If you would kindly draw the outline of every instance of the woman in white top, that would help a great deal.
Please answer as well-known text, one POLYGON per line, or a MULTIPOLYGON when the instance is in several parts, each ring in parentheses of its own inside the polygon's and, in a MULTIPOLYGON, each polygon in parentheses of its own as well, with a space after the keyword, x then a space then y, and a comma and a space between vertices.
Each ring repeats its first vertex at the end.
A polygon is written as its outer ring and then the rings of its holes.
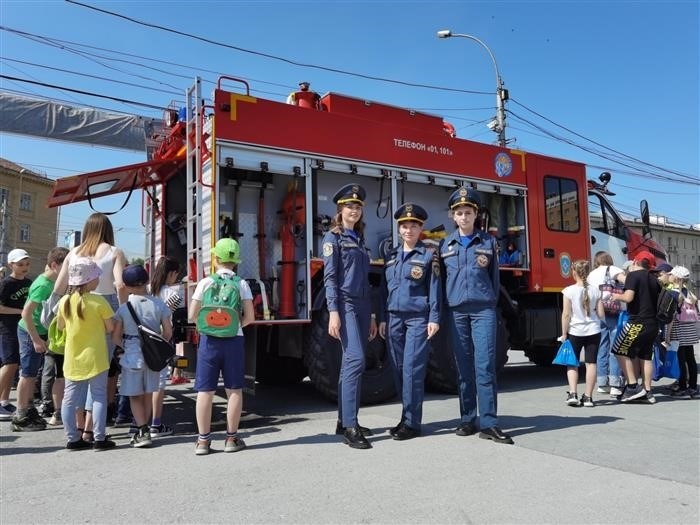
POLYGON ((571 406, 577 406, 582 405, 588 407, 594 406, 592 395, 596 382, 596 368, 597 356, 601 335, 601 327, 600 322, 605 315, 601 300, 601 292, 596 288, 589 286, 587 280, 590 270, 590 263, 586 260, 576 260, 572 266, 572 274, 576 283, 563 289, 562 293, 564 297, 561 323, 562 327, 562 336, 558 339, 562 342, 569 339, 577 356, 584 349, 584 360, 586 368, 586 378, 585 393, 579 402, 577 394, 578 372, 578 367, 567 367, 567 376, 569 387, 566 403, 571 406))
MULTIPOLYGON (((125 302, 128 295, 122 281, 122 271, 128 263, 122 250, 114 246, 114 232, 111 222, 107 216, 101 213, 94 213, 88 217, 82 231, 82 241, 80 245, 72 249, 67 256, 55 283, 53 293, 62 296, 68 288, 68 271, 72 260, 78 257, 90 257, 102 270, 97 287, 92 293, 103 296, 115 312, 121 303, 125 302)), ((107 392, 108 403, 112 405, 116 392, 118 367, 110 365, 107 392)), ((86 405, 88 416, 85 422, 86 439, 90 439, 91 418, 89 417, 92 406, 90 392, 86 405)), ((111 364, 114 351, 114 346, 111 337, 107 336, 108 357, 111 364)))

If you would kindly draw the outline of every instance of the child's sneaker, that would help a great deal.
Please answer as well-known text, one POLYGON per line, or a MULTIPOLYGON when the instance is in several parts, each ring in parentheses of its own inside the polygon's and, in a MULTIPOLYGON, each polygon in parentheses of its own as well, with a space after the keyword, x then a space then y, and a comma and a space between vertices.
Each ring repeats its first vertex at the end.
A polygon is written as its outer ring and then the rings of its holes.
POLYGON ((225 443, 224 452, 230 453, 231 452, 235 452, 245 449, 246 445, 243 439, 237 436, 227 437, 225 443))
POLYGON ((208 455, 210 452, 210 441, 202 441, 198 440, 196 444, 195 450, 195 454, 198 455, 208 455))
POLYGON ((592 397, 590 397, 584 394, 581 398, 581 404, 585 407, 593 407, 594 403, 592 397))
POLYGON ((173 434, 173 428, 161 423, 160 425, 156 426, 150 426, 150 433, 152 438, 157 438, 167 436, 173 434))
POLYGON ((50 426, 60 426, 62 425, 62 421, 60 412, 56 411, 55 411, 48 422, 49 427, 50 426))
POLYGON ((622 396, 623 392, 622 388, 613 386, 611 386, 609 392, 611 397, 620 399, 618 397, 622 396))
POLYGON ((646 396, 641 400, 649 404, 654 404, 656 403, 656 399, 654 395, 651 391, 646 391, 646 396))
POLYGON ((610 393, 611 389, 611 387, 607 385, 601 385, 603 386, 598 386, 597 391, 599 393, 610 393))
POLYGON ((0 421, 11 421, 14 416, 16 411, 16 407, 10 403, 0 406, 0 421))
POLYGON ((149 433, 148 427, 144 425, 139 430, 132 438, 129 444, 135 448, 141 448, 148 447, 152 445, 152 441, 150 431, 149 433))
POLYGON ((577 394, 573 392, 567 392, 567 395, 566 404, 570 406, 579 406, 579 400, 577 394))
POLYGON ((190 380, 183 376, 176 376, 171 379, 171 383, 172 385, 176 385, 185 384, 190 382, 190 380))
POLYGON ((38 418, 31 417, 29 414, 22 417, 15 415, 12 419, 12 430, 16 432, 41 431, 46 429, 46 424, 42 418, 40 422, 38 418))

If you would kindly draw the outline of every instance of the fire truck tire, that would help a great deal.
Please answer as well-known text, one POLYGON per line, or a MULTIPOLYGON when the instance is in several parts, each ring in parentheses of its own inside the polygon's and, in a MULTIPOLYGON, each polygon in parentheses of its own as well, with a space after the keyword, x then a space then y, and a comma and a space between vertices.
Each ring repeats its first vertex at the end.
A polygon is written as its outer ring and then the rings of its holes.
POLYGON ((544 346, 534 346, 524 352, 529 361, 539 366, 551 366, 553 360, 557 353, 558 347, 544 346))
MULTIPOLYGON (((327 309, 324 308, 314 313, 312 323, 307 332, 306 342, 304 346, 304 360, 307 367, 309 377, 315 388, 329 400, 337 401, 337 389, 342 357, 340 342, 328 335, 328 325, 329 315, 327 309)), ((384 342, 377 336, 373 341, 369 343, 365 370, 362 379, 361 403, 366 404, 380 403, 394 398, 396 394, 389 357, 384 342)))
MULTIPOLYGON (((458 390, 458 375, 453 353, 448 341, 447 330, 441 329, 432 343, 426 378, 426 387, 433 391, 445 393, 456 394, 458 390)), ((508 361, 509 339, 508 328, 499 310, 497 317, 496 367, 499 373, 508 361)))

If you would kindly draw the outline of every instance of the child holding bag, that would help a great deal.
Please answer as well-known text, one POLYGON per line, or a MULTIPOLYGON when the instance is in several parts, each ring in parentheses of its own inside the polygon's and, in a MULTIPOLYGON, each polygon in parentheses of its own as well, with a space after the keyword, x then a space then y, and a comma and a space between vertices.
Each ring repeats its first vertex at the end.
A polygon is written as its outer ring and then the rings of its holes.
POLYGON ((678 341, 678 358, 680 370, 680 377, 678 383, 679 388, 671 393, 672 397, 686 397, 693 398, 698 396, 697 377, 697 364, 694 352, 694 346, 699 340, 697 327, 698 315, 697 305, 698 299, 688 287, 690 274, 689 270, 682 266, 675 266, 670 273, 674 287, 679 291, 681 303, 680 307, 671 324, 670 330, 667 330, 665 339, 667 343, 678 341))
POLYGON ((62 415, 67 441, 66 448, 70 450, 79 450, 94 447, 95 450, 106 450, 116 446, 115 442, 105 438, 105 431, 107 412, 107 374, 109 367, 109 359, 105 333, 110 334, 113 328, 113 310, 104 297, 90 293, 97 288, 102 271, 92 259, 87 257, 73 257, 70 262, 68 273, 68 293, 60 300, 56 321, 59 330, 65 330, 66 341, 64 360, 65 391, 62 407, 62 415), (95 440, 93 444, 82 439, 81 433, 76 424, 76 411, 84 407, 89 386, 93 399, 93 420, 95 440))
POLYGON ((561 323, 563 332, 558 341, 570 341, 577 356, 583 348, 586 374, 585 394, 582 395, 580 402, 577 395, 578 367, 567 366, 567 376, 569 387, 567 394, 566 404, 570 406, 581 406, 594 407, 592 395, 597 379, 597 356, 601 335, 600 321, 604 318, 605 314, 601 300, 601 292, 597 288, 589 286, 587 280, 590 270, 590 263, 586 260, 576 260, 572 266, 572 273, 575 283, 563 289, 562 293, 564 297, 561 323))

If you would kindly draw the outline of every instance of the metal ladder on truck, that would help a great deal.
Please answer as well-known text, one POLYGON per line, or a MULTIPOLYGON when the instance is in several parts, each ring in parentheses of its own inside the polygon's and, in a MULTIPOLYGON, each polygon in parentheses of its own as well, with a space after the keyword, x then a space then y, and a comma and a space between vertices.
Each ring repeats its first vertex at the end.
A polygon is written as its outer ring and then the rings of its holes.
MULTIPOLYGON (((196 285, 206 274, 204 266, 211 242, 211 226, 204 228, 206 204, 211 204, 211 185, 203 184, 203 171, 202 162, 204 109, 201 94, 201 79, 196 76, 194 85, 187 90, 186 95, 187 120, 186 125, 186 207, 187 245, 188 297, 190 297, 196 285)), ((211 210, 207 209, 209 217, 211 210)))

